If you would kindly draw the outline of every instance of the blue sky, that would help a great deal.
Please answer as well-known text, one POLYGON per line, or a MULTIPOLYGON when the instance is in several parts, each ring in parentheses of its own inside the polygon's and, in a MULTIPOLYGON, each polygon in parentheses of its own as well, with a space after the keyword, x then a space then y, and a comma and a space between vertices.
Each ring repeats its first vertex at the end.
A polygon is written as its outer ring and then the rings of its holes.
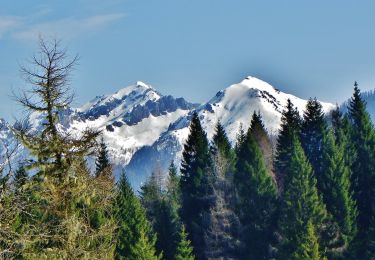
POLYGON ((312 1, 290 0, 286 1, 274 0, 257 1, 241 0, 70 0, 61 1, 21 0, 14 1, 0 0, 0 116, 10 120, 21 113, 10 96, 13 90, 26 87, 19 74, 19 65, 25 62, 36 50, 38 35, 61 38, 73 56, 77 52, 80 56, 79 65, 73 75, 72 87, 77 95, 75 105, 81 104, 100 94, 111 93, 138 80, 148 82, 165 95, 183 96, 192 102, 203 102, 214 96, 217 91, 241 80, 248 75, 257 76, 284 91, 306 98, 315 96, 324 101, 340 102, 351 95, 353 82, 357 80, 363 90, 375 89, 375 2, 370 0, 356 1, 320 0, 312 1))

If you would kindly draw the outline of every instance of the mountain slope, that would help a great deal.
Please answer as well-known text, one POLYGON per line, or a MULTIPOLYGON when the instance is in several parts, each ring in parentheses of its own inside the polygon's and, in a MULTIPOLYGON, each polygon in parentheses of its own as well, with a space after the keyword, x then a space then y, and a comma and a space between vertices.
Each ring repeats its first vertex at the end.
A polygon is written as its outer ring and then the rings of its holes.
MULTIPOLYGON (((189 132, 189 124, 192 113, 196 110, 209 139, 213 137, 215 124, 220 120, 228 134, 230 141, 234 144, 240 124, 246 130, 249 126, 253 111, 259 112, 262 116, 266 127, 271 135, 276 135, 280 123, 281 115, 288 98, 292 101, 302 113, 307 101, 292 95, 284 93, 261 80, 253 77, 247 77, 246 79, 219 92, 206 103, 198 105, 190 103, 183 99, 163 95, 150 86, 142 82, 138 82, 131 86, 124 88, 113 94, 99 96, 79 108, 69 108, 60 112, 61 125, 60 130, 78 134, 84 129, 93 128, 102 131, 104 140, 108 146, 110 158, 117 171, 125 167, 132 185, 137 189, 142 182, 150 175, 152 170, 159 168, 164 171, 172 160, 179 166, 182 149, 189 132)), ((34 114, 30 116, 31 124, 37 132, 40 128, 41 122, 40 115, 34 114)), ((0 129, 0 139, 4 141, 13 138, 9 131, 9 127, 4 127, 4 130, 0 129)), ((332 109, 334 105, 327 103, 322 103, 325 111, 332 109)), ((4 153, 4 148, 0 148, 0 152, 4 153)), ((7 124, 3 122, 0 126, 7 124)))
MULTIPOLYGON (((207 133, 209 140, 213 136, 216 123, 220 120, 226 131, 231 142, 234 144, 237 134, 241 124, 245 130, 250 126, 251 118, 253 111, 260 112, 263 118, 265 126, 271 135, 276 134, 280 124, 281 114, 289 98, 302 114, 307 101, 292 95, 284 93, 261 80, 253 77, 246 77, 242 82, 232 85, 216 94, 210 101, 200 106, 186 115, 180 118, 169 127, 168 131, 164 132, 160 137, 153 145, 144 147, 136 152, 127 166, 127 171, 137 182, 142 181, 141 176, 152 171, 156 166, 165 169, 172 159, 178 164, 180 160, 184 142, 187 138, 189 131, 189 123, 193 111, 197 111, 203 127, 207 133)), ((322 102, 323 107, 326 112, 334 108, 333 104, 322 102)))
POLYGON ((137 82, 136 84, 122 89, 114 94, 99 97, 79 108, 71 115, 71 119, 68 128, 72 131, 80 131, 88 127, 97 129, 102 131, 104 140, 108 144, 109 152, 113 162, 118 165, 126 165, 137 150, 142 147, 153 144, 159 137, 164 132, 168 129, 169 125, 180 117, 187 113, 196 106, 188 102, 181 98, 174 98, 171 96, 163 96, 152 87, 142 82, 137 82))

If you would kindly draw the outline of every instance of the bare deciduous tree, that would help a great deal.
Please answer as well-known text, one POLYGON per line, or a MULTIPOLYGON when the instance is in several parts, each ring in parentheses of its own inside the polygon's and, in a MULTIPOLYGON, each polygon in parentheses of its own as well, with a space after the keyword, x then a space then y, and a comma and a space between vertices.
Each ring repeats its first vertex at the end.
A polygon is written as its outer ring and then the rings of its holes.
POLYGON ((213 185, 213 205, 207 215, 208 228, 205 233, 204 239, 205 241, 205 255, 207 259, 237 259, 236 254, 239 250, 241 244, 238 238, 241 226, 239 219, 233 210, 233 206, 235 203, 235 196, 233 184, 233 173, 230 169, 230 162, 222 154, 218 153, 214 155, 213 162, 213 173, 214 178, 213 185))

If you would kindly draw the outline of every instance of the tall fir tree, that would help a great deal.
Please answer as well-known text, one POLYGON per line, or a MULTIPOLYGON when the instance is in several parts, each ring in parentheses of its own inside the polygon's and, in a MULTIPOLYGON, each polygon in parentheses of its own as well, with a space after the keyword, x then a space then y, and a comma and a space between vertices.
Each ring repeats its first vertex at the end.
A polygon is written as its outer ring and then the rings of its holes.
POLYGON ((237 156, 236 171, 234 179, 238 199, 237 206, 237 211, 244 229, 242 233, 246 250, 245 251, 246 259, 268 259, 270 256, 270 248, 275 225, 275 217, 277 197, 277 191, 272 179, 268 172, 261 152, 249 129, 246 138, 240 148, 237 156))
POLYGON ((186 230, 187 230, 194 249, 194 253, 197 259, 202 259, 204 252, 204 242, 203 237, 204 231, 203 222, 203 218, 204 213, 208 212, 210 205, 206 195, 212 193, 211 177, 209 172, 210 162, 210 154, 206 134, 201 125, 199 119, 198 115, 195 111, 192 116, 190 127, 190 133, 184 147, 181 166, 181 176, 180 180, 182 199, 181 217, 183 222, 186 226, 186 230))
POLYGON ((318 189, 320 190, 321 179, 323 174, 324 168, 323 161, 324 163, 322 151, 323 147, 323 143, 328 131, 328 127, 323 110, 321 103, 315 98, 313 99, 309 99, 304 112, 301 130, 301 143, 304 150, 305 154, 309 161, 312 167, 314 173, 317 179, 318 185, 318 189))
POLYGON ((100 146, 98 152, 98 153, 95 164, 96 166, 96 175, 98 176, 108 170, 111 166, 109 159, 107 146, 104 141, 103 137, 102 137, 100 142, 100 146))
POLYGON ((177 170, 174 163, 172 161, 169 167, 168 177, 166 187, 167 187, 166 194, 164 202, 169 209, 169 213, 166 218, 168 222, 168 226, 170 226, 169 233, 166 237, 169 237, 168 241, 170 245, 171 251, 164 250, 165 258, 170 259, 175 259, 172 257, 176 254, 177 246, 180 240, 181 220, 179 214, 181 206, 181 192, 179 183, 180 179, 179 175, 177 175, 177 170))
POLYGON ((180 182, 180 178, 178 174, 177 173, 177 169, 173 161, 172 161, 168 169, 168 177, 166 185, 167 191, 166 190, 167 194, 168 201, 172 204, 172 208, 173 208, 177 215, 181 207, 181 195, 180 182))
POLYGON ((117 240, 115 251, 115 259, 159 259, 155 252, 155 246, 156 238, 152 231, 151 225, 147 220, 145 211, 139 200, 134 193, 126 177, 125 173, 123 173, 119 181, 118 186, 119 191, 115 203, 116 206, 115 211, 115 217, 118 223, 117 240), (143 258, 147 254, 147 258, 143 258))
MULTIPOLYGON (((305 154, 311 165, 315 176, 317 180, 317 185, 318 191, 322 197, 328 211, 333 217, 332 221, 336 222, 340 228, 340 230, 343 235, 343 244, 340 251, 345 251, 356 232, 356 214, 357 216, 356 206, 352 196, 350 181, 350 168, 347 161, 344 156, 345 147, 336 146, 334 134, 328 129, 328 125, 326 121, 322 106, 316 98, 308 100, 304 114, 301 132, 301 141, 305 154)), ((336 132, 343 143, 345 137, 341 129, 336 132)), ((337 117, 333 124, 339 124, 337 117)))
POLYGON ((351 125, 347 114, 343 115, 343 114, 338 106, 336 106, 336 107, 331 113, 332 124, 332 128, 335 138, 335 143, 345 151, 344 155, 346 163, 349 167, 350 173, 350 177, 351 175, 351 170, 354 158, 353 154, 355 154, 355 150, 353 145, 350 140, 351 132, 351 125))
POLYGON ((353 146, 355 152, 352 167, 352 179, 354 194, 358 208, 358 234, 356 240, 356 249, 357 253, 356 257, 364 259, 367 246, 372 242, 368 235, 370 228, 371 219, 375 217, 375 193, 374 189, 375 185, 375 131, 369 115, 366 109, 366 104, 362 97, 356 82, 355 84, 354 93, 349 103, 348 110, 349 119, 351 124, 351 133, 350 140, 353 146))
POLYGON ((316 186, 316 179, 313 174, 312 169, 304 153, 296 134, 292 139, 291 150, 291 161, 288 171, 290 175, 290 181, 286 184, 280 207, 279 228, 281 239, 278 251, 278 255, 280 259, 293 259, 293 256, 300 255, 301 250, 305 250, 302 246, 306 246, 306 237, 309 237, 308 224, 318 235, 318 245, 313 246, 319 246, 321 253, 325 253, 325 248, 321 245, 322 241, 321 236, 324 225, 328 217, 326 209, 318 193, 316 186))
POLYGON ((218 151, 228 158, 231 157, 232 157, 231 146, 231 145, 228 138, 224 128, 221 123, 222 122, 218 121, 215 128, 215 133, 212 140, 213 144, 211 147, 212 152, 214 153, 217 151, 218 151))
POLYGON ((262 118, 259 112, 258 113, 254 112, 252 116, 250 131, 254 139, 258 145, 263 155, 267 169, 269 173, 269 174, 273 175, 273 148, 268 134, 263 123, 262 118))
POLYGON ((294 106, 290 100, 288 99, 286 107, 282 114, 280 130, 278 134, 277 140, 275 160, 275 164, 276 178, 279 190, 282 191, 289 181, 289 175, 288 170, 290 166, 292 154, 292 142, 295 135, 299 135, 300 131, 301 123, 301 119, 298 110, 294 106))
POLYGON ((358 214, 356 204, 351 187, 350 176, 350 168, 345 157, 345 146, 340 146, 335 144, 335 138, 333 133, 330 130, 324 137, 322 151, 322 174, 319 179, 320 183, 319 187, 325 204, 328 211, 331 214, 338 225, 344 237, 343 251, 347 250, 350 243, 356 234, 357 230, 357 216, 358 214))
POLYGON ((246 137, 246 134, 242 123, 240 123, 239 129, 237 134, 236 137, 236 143, 234 149, 236 154, 237 154, 240 148, 246 137))

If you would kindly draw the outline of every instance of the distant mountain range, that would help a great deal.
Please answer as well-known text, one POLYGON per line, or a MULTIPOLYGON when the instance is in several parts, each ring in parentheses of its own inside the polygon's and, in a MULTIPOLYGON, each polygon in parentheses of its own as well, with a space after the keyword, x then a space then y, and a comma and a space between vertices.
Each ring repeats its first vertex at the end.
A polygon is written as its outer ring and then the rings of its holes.
MULTIPOLYGON (((213 136, 216 123, 220 120, 228 134, 230 141, 234 143, 241 123, 245 129, 249 128, 252 113, 256 111, 262 115, 265 126, 271 134, 276 134, 279 126, 282 112, 289 98, 302 114, 307 101, 279 90, 267 83, 254 77, 248 77, 239 83, 220 91, 206 103, 202 104, 191 103, 182 98, 175 98, 169 95, 163 95, 149 85, 140 82, 120 90, 114 94, 99 96, 79 108, 70 108, 60 113, 63 131, 79 132, 88 127, 98 129, 102 131, 104 139, 108 146, 110 157, 117 171, 125 169, 132 184, 136 189, 157 167, 165 171, 172 160, 179 164, 184 143, 189 133, 189 124, 191 116, 194 111, 198 112, 200 119, 209 139, 213 136)), ((7 122, 0 120, 0 139, 9 143, 13 137, 7 122)), ((364 94, 374 121, 375 118, 375 93, 364 94)), ((40 124, 39 115, 30 115, 30 122, 37 131, 40 124)), ((322 103, 325 112, 327 112, 336 106, 330 103, 322 103)), ((4 149, 0 149, 4 154, 4 149)))

